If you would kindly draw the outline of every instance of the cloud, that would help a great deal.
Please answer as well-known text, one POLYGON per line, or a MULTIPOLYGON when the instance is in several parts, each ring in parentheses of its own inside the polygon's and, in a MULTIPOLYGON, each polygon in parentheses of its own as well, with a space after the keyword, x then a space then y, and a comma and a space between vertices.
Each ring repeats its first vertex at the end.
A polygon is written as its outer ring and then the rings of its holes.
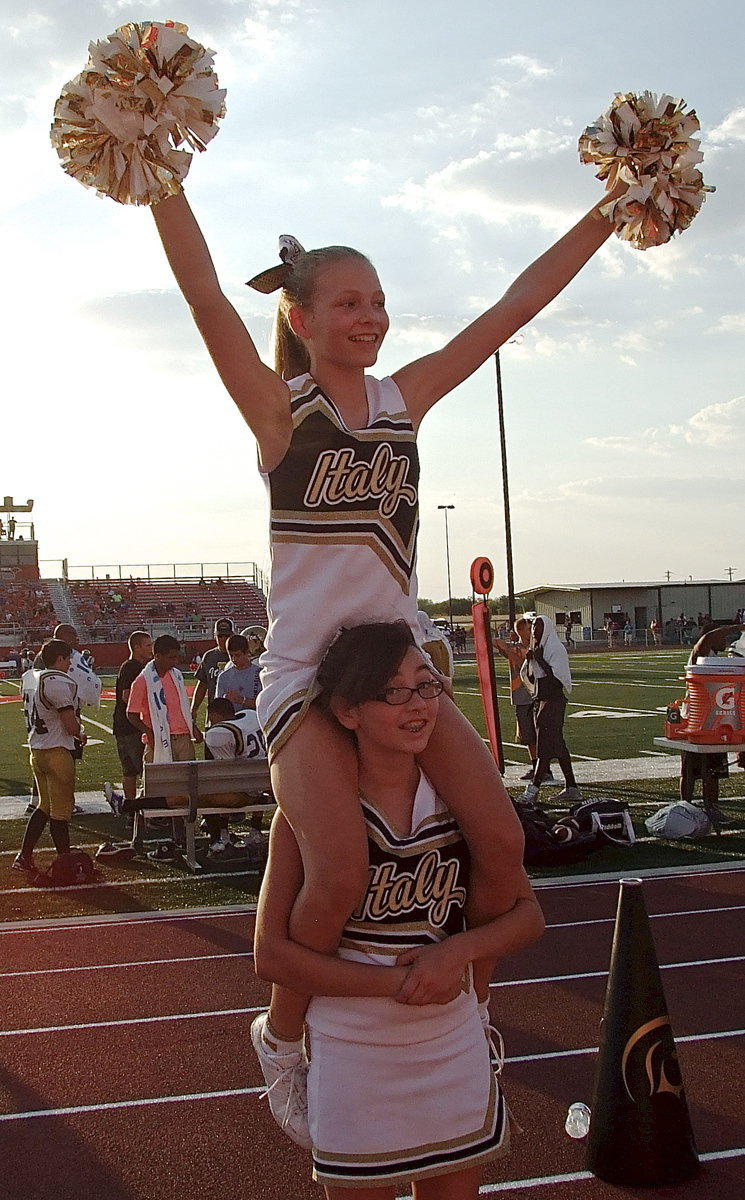
POLYGON ((628 330, 613 342, 614 347, 618 350, 623 360, 633 365, 636 361, 634 355, 649 353, 657 347, 647 335, 638 330, 628 330))
POLYGON ((716 143, 723 143, 733 141, 745 141, 745 107, 740 107, 730 112, 719 125, 707 133, 707 140, 716 143))
MULTIPOLYGON (((669 456, 674 453, 679 456, 682 446, 695 447, 697 454, 706 449, 713 449, 720 453, 725 449, 734 451, 745 445, 745 396, 739 396, 728 401, 709 404, 695 412, 683 423, 657 427, 650 427, 636 434, 624 435, 593 436, 583 439, 583 443, 596 449, 640 456, 669 456)), ((727 464, 723 462, 721 467, 726 475, 727 464)))
POLYGON ((717 449, 723 448, 745 447, 745 396, 740 396, 726 402, 711 404, 694 413, 685 424, 680 426, 674 425, 670 426, 670 434, 681 436, 689 445, 706 446, 717 449))
POLYGON ((603 451, 612 451, 637 457, 641 454, 667 457, 670 453, 669 445, 662 439, 660 430, 651 428, 644 430, 639 436, 611 435, 604 437, 591 436, 583 439, 583 444, 590 446, 603 451))
POLYGON ((567 480, 554 487, 543 490, 523 489, 517 497, 517 505, 550 506, 562 501, 576 502, 587 501, 593 509, 600 504, 615 509, 621 499, 625 506, 644 509, 650 502, 695 507, 701 494, 706 494, 707 503, 740 504, 743 484, 737 474, 728 475, 723 472, 710 475, 639 475, 599 476, 567 480))
POLYGON ((382 198, 383 207, 397 207, 411 213, 424 213, 438 224, 450 224, 453 220, 474 217, 487 224, 507 225, 527 217, 550 229, 565 228, 567 221, 567 208, 563 209, 555 192, 548 196, 544 187, 536 186, 532 180, 535 173, 544 179, 546 157, 565 152, 569 141, 566 136, 547 129, 534 128, 517 135, 499 135, 495 142, 495 149, 481 150, 470 156, 454 160, 442 168, 427 174, 421 183, 409 178, 396 191, 382 198), (535 164, 536 172, 529 169, 531 164, 535 164))
POLYGON ((715 333, 719 332, 730 333, 740 333, 745 332, 745 312, 735 313, 722 314, 718 321, 707 329, 706 333, 715 333))

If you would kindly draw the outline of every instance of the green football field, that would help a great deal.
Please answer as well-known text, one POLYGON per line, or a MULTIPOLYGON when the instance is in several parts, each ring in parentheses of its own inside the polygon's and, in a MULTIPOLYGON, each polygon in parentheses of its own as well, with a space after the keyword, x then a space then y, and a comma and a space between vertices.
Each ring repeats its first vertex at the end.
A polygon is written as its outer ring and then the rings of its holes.
MULTIPOLYGON (((663 734, 664 711, 668 703, 685 692, 680 677, 688 654, 683 649, 654 652, 577 653, 571 658, 574 686, 567 710, 565 734, 571 753, 578 761, 595 759, 644 758, 656 753, 652 738, 663 734)), ((17 682, 0 681, 0 751, 0 796, 25 795, 31 788, 24 725, 17 682)), ((103 676, 104 697, 99 711, 86 710, 84 718, 90 742, 78 770, 77 785, 80 791, 98 790, 105 780, 120 781, 120 767, 111 730, 114 676, 103 676)), ((481 734, 486 734, 474 660, 465 659, 456 666, 456 699, 464 712, 481 734)), ((497 669, 503 739, 506 761, 527 762, 526 750, 515 745, 514 712, 510 705, 506 662, 498 658, 497 669)))
MULTIPOLYGON (((664 711, 671 700, 684 694, 685 688, 681 680, 687 658, 685 650, 654 652, 579 653, 570 657, 574 685, 567 709, 565 736, 571 753, 579 759, 607 759, 641 757, 656 752, 652 739, 663 734, 664 711)), ((484 734, 482 709, 475 664, 465 662, 458 667, 456 685, 458 703, 475 726, 484 734)), ((514 712, 509 703, 509 689, 506 662, 497 658, 497 672, 502 730, 506 760, 526 761, 525 751, 514 746, 514 712)))
MULTIPOLYGON (((680 679, 686 658, 685 651, 582 653, 571 657, 575 686, 567 712, 565 733, 575 760, 631 758, 649 761, 654 737, 662 734, 665 705, 684 692, 680 679)), ((260 877, 255 873, 219 876, 190 876, 180 864, 152 863, 146 857, 104 867, 101 884, 61 892, 35 888, 8 866, 19 845, 27 819, 20 815, 0 821, 0 922, 110 912, 131 912, 238 904, 255 901, 260 877)), ((651 869, 726 865, 745 860, 743 821, 745 772, 735 770, 721 785, 722 807, 737 824, 719 837, 710 836, 698 841, 662 841, 646 836, 643 818, 677 796, 677 780, 643 778, 581 785, 587 799, 610 795, 629 803, 639 839, 631 849, 608 846, 596 849, 586 861, 559 869, 531 869, 533 877, 560 874, 569 878, 595 873, 635 873, 651 869)), ((0 681, 0 771, 0 811, 3 796, 26 796, 31 790, 24 726, 17 682, 0 681)), ((99 791, 104 780, 120 781, 120 768, 111 731, 114 677, 105 677, 102 708, 84 717, 90 741, 78 770, 77 791, 99 791)), ((91 852, 104 840, 126 837, 122 821, 105 812, 75 816, 71 824, 73 841, 91 852)), ((456 699, 483 736, 485 731, 474 661, 465 659, 456 666, 456 699)), ((514 714, 509 704, 506 664, 498 659, 497 667, 506 760, 527 763, 526 750, 514 746, 514 714)), ((52 849, 45 834, 36 857, 42 868, 51 861, 52 849)), ((521 785, 509 788, 515 796, 523 790, 521 785)), ((551 810, 551 790, 544 801, 551 810)))

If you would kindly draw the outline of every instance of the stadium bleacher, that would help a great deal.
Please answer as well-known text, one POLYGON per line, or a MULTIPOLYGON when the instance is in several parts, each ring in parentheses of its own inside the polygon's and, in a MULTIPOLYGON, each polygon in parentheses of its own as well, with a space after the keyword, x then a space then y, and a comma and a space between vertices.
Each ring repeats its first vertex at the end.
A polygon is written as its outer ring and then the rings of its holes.
POLYGON ((248 581, 218 578, 210 581, 184 580, 80 581, 68 581, 67 587, 82 626, 87 630, 91 640, 127 633, 134 629, 167 626, 195 634, 211 632, 216 619, 229 616, 238 628, 247 624, 266 624, 266 603, 263 593, 253 584, 248 581))

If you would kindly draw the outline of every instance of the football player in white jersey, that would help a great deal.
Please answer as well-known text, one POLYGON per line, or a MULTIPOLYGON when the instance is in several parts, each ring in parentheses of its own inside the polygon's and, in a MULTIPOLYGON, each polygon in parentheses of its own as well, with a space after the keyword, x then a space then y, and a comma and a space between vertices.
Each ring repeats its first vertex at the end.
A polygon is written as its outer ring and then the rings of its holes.
POLYGON ((47 824, 58 856, 70 852, 69 822, 73 812, 75 797, 75 760, 72 753, 87 740, 79 718, 78 687, 69 672, 73 647, 59 639, 52 639, 43 645, 41 651, 43 669, 27 673, 35 676, 33 687, 24 687, 23 692, 31 765, 39 796, 38 804, 29 818, 20 851, 12 864, 13 868, 31 874, 37 873, 32 854, 47 824))
MULTIPOLYGON (((227 697, 214 697, 208 703, 208 715, 209 725, 204 734, 205 745, 210 751, 214 759, 257 758, 266 758, 266 747, 255 709, 238 710, 227 697)), ((223 855, 229 852, 230 841, 227 815, 221 814, 213 816, 205 815, 205 822, 212 841, 210 853, 223 855)), ((248 798, 246 793, 235 792, 203 797, 203 803, 209 803, 211 799, 225 806, 245 804, 248 798)), ((258 835, 262 823, 262 814, 258 813, 252 817, 251 824, 258 835)), ((260 833, 254 841, 263 845, 260 833)))

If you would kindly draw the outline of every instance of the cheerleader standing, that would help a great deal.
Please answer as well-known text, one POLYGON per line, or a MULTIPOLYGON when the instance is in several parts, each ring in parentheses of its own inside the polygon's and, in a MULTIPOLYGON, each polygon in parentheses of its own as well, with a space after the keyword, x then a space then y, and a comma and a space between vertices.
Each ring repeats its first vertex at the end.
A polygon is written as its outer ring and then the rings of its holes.
POLYGON ((466 930, 464 919, 468 888, 468 853, 459 828, 417 764, 436 727, 442 685, 404 623, 368 625, 345 630, 331 647, 318 672, 321 705, 352 737, 359 764, 360 805, 368 839, 369 879, 365 894, 345 926, 338 954, 333 958, 310 951, 289 939, 290 914, 302 879, 302 860, 290 828, 280 815, 273 824, 270 857, 258 912, 255 948, 257 973, 280 984, 292 983, 314 994, 307 1015, 312 1050, 308 1079, 308 1115, 315 1179, 325 1185, 328 1200, 341 1200, 362 1190, 376 1200, 392 1200, 404 1182, 413 1182, 416 1200, 469 1200, 477 1196, 483 1164, 507 1151, 509 1139, 505 1104, 489 1061, 489 1049, 472 982, 472 964, 508 954, 540 935, 544 922, 524 872, 512 911, 476 929, 466 930))

